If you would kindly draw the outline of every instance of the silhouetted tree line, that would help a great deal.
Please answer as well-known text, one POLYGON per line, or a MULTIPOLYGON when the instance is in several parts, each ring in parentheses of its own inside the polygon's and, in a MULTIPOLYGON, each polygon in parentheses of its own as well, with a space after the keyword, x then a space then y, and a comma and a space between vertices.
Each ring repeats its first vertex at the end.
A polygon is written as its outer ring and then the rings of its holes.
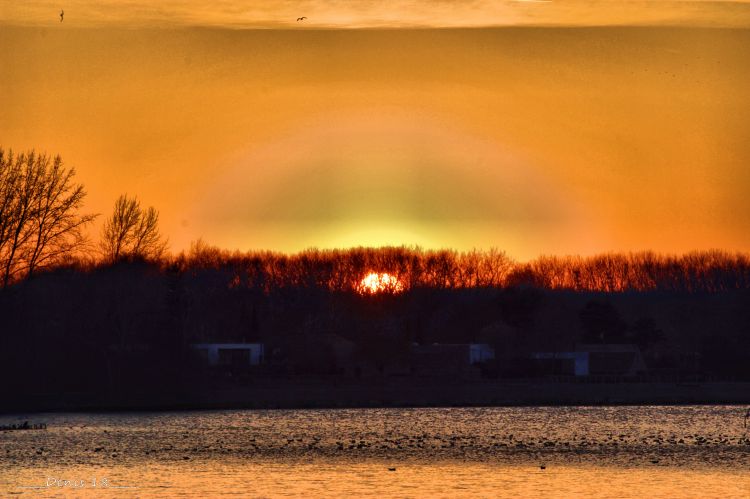
POLYGON ((382 367, 407 358, 411 344, 484 342, 496 345, 497 361, 491 371, 498 376, 525 376, 523 360, 536 351, 565 351, 579 342, 639 344, 647 354, 649 367, 750 380, 750 262, 747 255, 712 250, 671 257, 648 252, 587 257, 542 257, 526 263, 516 262, 500 250, 462 252, 401 247, 308 250, 292 255, 267 251, 229 252, 199 241, 178 255, 168 255, 155 208, 143 208, 136 197, 120 196, 104 226, 98 249, 85 239, 83 229, 94 217, 80 214, 85 190, 73 181, 74 170, 65 168, 60 159, 31 153, 18 156, 0 151, 0 260, 3 284, 0 299, 0 391, 16 397, 62 392, 105 394, 150 391, 189 392, 204 373, 189 344, 200 342, 264 342, 269 368, 302 375, 340 373, 339 350, 352 347, 354 357, 382 367), (391 293, 361 295, 360 280, 372 273, 389 273, 403 285, 391 293))
POLYGON ((517 265, 510 279, 510 283, 525 283, 539 288, 613 292, 634 291, 667 291, 712 292, 737 289, 748 289, 750 285, 750 255, 743 253, 732 253, 720 250, 690 252, 680 256, 658 254, 650 251, 622 254, 607 254, 590 257, 570 256, 542 256, 528 263, 517 265))
POLYGON ((398 247, 335 249, 309 249, 293 255, 267 251, 242 253, 226 251, 206 244, 200 240, 191 245, 190 250, 162 262, 166 265, 187 272, 212 270, 227 277, 227 286, 252 288, 265 293, 281 288, 319 289, 335 292, 357 291, 361 281, 368 273, 386 273, 396 278, 404 289, 421 288, 449 289, 495 287, 503 287, 513 267, 513 261, 503 252, 498 250, 459 252, 451 250, 423 250, 419 248, 398 247))
POLYGON ((589 257, 573 256, 542 256, 527 263, 517 262, 498 249, 484 251, 426 250, 404 247, 360 248, 325 250, 311 249, 292 255, 270 252, 228 252, 197 240, 187 252, 174 256, 167 255, 167 241, 159 232, 157 210, 153 207, 143 208, 137 198, 124 195, 117 198, 112 214, 105 221, 97 251, 86 238, 85 228, 97 215, 79 213, 86 193, 82 185, 74 182, 75 170, 64 166, 62 159, 32 151, 15 155, 0 148, 0 277, 3 287, 45 269, 69 265, 90 266, 94 261, 108 266, 122 261, 147 260, 185 272, 212 269, 229 280, 227 286, 242 286, 265 292, 280 288, 319 288, 335 292, 355 290, 367 273, 388 273, 397 279, 403 289, 427 288, 452 289, 523 286, 559 290, 618 292, 635 291, 667 291, 712 292, 750 288, 750 255, 716 250, 694 252, 679 256, 657 254, 649 251, 623 254, 606 254, 589 257))
POLYGON ((116 393, 161 390, 190 392, 205 376, 189 344, 208 342, 262 342, 266 345, 267 369, 298 375, 338 374, 344 366, 335 354, 341 343, 350 344, 355 358, 381 368, 407 357, 412 344, 487 342, 495 346, 498 362, 487 371, 501 377, 530 376, 527 360, 532 352, 572 351, 577 343, 639 343, 650 367, 675 373, 750 379, 750 290, 731 290, 708 294, 658 291, 619 293, 549 290, 520 286, 476 288, 412 288, 398 294, 361 295, 354 291, 333 291, 321 286, 256 287, 239 284, 233 267, 178 267, 140 261, 124 261, 83 270, 76 267, 59 268, 19 283, 0 293, 0 313, 4 319, 0 335, 0 379, 12 380, 0 386, 24 394, 32 387, 43 393, 59 391, 116 393))
POLYGON ((423 288, 456 289, 521 286, 557 290, 617 292, 642 291, 715 292, 750 288, 750 257, 743 253, 733 253, 717 250, 694 252, 679 256, 661 255, 651 252, 600 255, 589 257, 540 257, 527 263, 516 262, 500 250, 458 252, 454 250, 424 250, 419 248, 397 247, 336 249, 328 250, 311 249, 292 255, 270 252, 229 252, 207 245, 199 240, 186 252, 164 262, 186 271, 211 268, 230 276, 228 285, 254 288, 266 292, 278 288, 305 288, 316 287, 332 291, 356 291, 362 278, 371 272, 383 272, 395 276, 405 289, 423 288))

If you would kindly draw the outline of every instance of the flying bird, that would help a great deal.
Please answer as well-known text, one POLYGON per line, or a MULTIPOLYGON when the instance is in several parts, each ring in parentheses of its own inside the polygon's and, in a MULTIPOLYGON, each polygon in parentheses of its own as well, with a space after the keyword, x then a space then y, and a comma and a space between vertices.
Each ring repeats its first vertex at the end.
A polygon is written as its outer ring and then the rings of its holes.
POLYGON ((297 22, 303 21, 307 19, 307 17, 303 16, 304 17, 299 17, 297 18, 297 22))
POLYGON ((60 15, 60 22, 63 22, 64 12, 65 11, 61 9, 61 11, 59 15, 60 15))

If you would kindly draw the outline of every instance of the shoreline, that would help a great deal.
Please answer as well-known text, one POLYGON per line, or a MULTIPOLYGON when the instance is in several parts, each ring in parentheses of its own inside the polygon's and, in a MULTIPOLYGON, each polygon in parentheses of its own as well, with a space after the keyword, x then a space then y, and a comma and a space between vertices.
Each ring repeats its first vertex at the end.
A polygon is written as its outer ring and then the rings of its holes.
POLYGON ((368 383, 336 380, 336 382, 262 380, 243 386, 216 388, 202 388, 180 393, 122 393, 115 395, 57 393, 53 394, 34 394, 14 399, 6 396, 0 414, 40 412, 156 412, 206 410, 336 409, 379 408, 498 407, 614 406, 745 405, 750 405, 750 382, 656 383, 576 383, 554 382, 439 382, 435 380, 389 380, 376 383, 368 383))

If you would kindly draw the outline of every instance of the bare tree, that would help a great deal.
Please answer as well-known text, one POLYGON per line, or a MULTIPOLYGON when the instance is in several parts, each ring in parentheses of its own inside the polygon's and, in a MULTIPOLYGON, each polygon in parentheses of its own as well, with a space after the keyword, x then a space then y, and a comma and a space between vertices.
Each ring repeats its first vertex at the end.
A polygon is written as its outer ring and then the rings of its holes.
POLYGON ((33 151, 14 156, 11 150, 7 154, 0 148, 0 262, 3 287, 22 276, 30 277, 37 270, 59 262, 84 247, 87 242, 83 228, 97 216, 78 214, 86 194, 82 185, 74 182, 75 168, 66 169, 60 156, 51 157, 45 154, 37 154, 33 151))
POLYGON ((167 242, 160 234, 158 228, 159 213, 152 206, 143 210, 137 197, 130 198, 126 195, 121 195, 116 202, 112 216, 106 221, 103 229, 100 247, 105 259, 110 262, 126 259, 142 258, 147 259, 158 259, 166 252, 167 242))

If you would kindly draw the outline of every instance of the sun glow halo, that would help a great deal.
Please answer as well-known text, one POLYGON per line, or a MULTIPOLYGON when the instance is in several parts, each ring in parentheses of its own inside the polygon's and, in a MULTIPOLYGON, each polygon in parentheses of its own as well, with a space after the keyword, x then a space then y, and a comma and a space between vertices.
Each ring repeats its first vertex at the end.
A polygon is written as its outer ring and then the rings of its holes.
POLYGON ((394 294, 402 292, 404 288, 403 284, 393 275, 386 273, 378 273, 372 272, 365 276, 360 282, 357 288, 358 292, 362 294, 368 294, 372 295, 382 293, 390 293, 394 294))

